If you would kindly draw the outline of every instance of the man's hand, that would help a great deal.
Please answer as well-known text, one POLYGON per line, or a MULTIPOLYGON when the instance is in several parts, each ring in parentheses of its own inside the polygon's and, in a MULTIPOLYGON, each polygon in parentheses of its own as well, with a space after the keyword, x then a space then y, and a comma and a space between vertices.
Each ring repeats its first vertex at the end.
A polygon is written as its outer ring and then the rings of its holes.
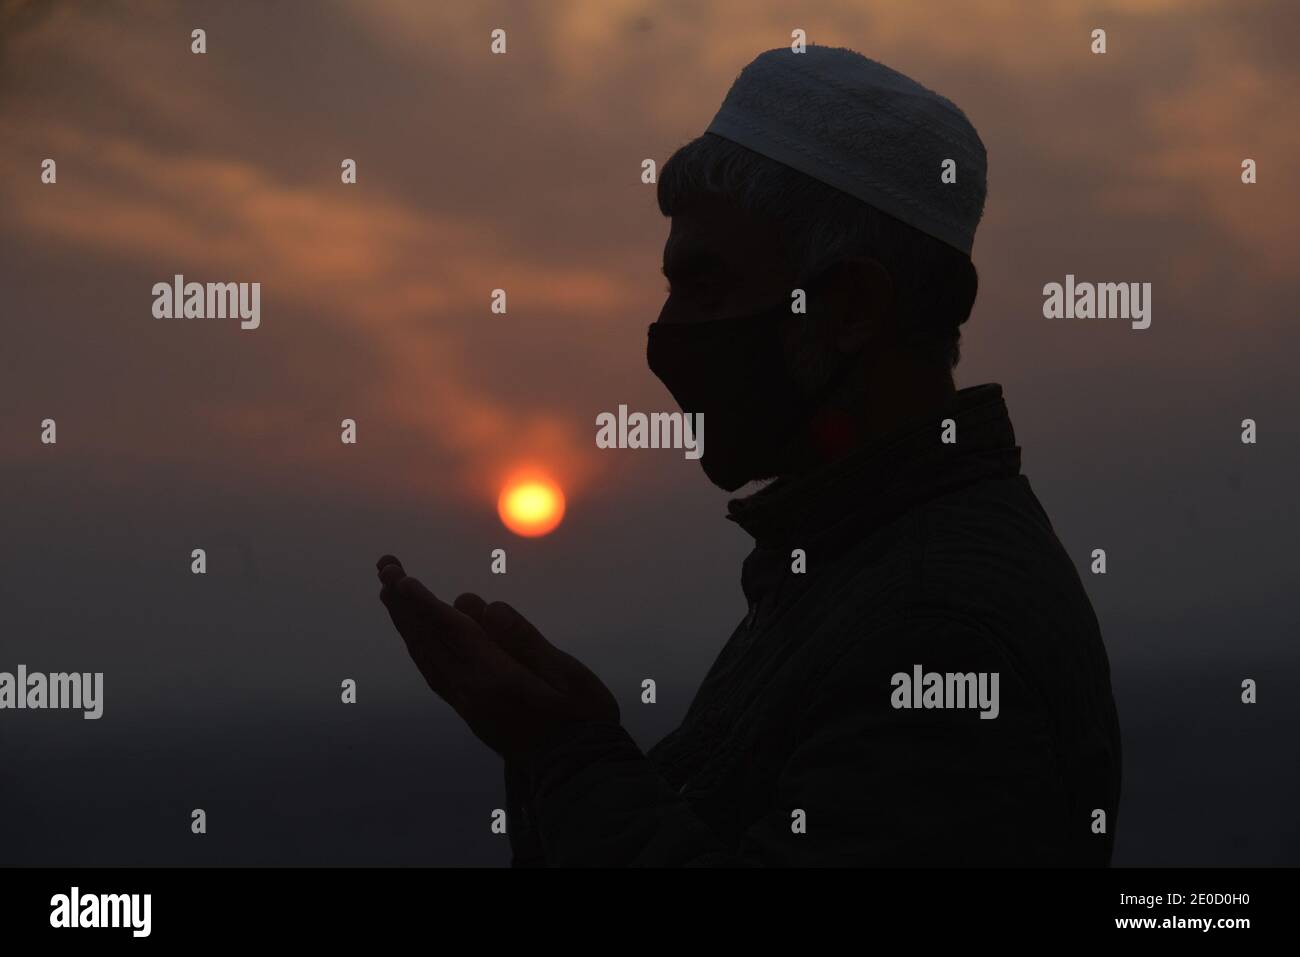
POLYGON ((379 596, 430 688, 452 706, 478 737, 499 754, 507 757, 526 753, 568 725, 592 721, 619 723, 620 711, 613 696, 597 677, 579 661, 550 644, 524 617, 503 602, 486 603, 476 595, 463 594, 450 605, 438 599, 420 581, 407 575, 396 557, 385 555, 377 562, 382 588, 379 596))

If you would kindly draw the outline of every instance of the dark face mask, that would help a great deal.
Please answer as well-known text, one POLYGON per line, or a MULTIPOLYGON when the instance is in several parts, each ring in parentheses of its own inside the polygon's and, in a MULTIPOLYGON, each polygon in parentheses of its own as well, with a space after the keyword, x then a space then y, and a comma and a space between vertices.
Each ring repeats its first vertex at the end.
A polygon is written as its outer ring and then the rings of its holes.
MULTIPOLYGON (((769 310, 736 318, 695 322, 671 323, 657 322, 649 326, 647 353, 648 367, 666 386, 684 413, 703 413, 706 439, 700 463, 711 481, 724 490, 735 491, 747 482, 780 474, 828 389, 819 389, 815 395, 807 395, 787 372, 781 331, 786 323, 806 320, 806 316, 794 315, 785 301, 769 310)), ((828 387, 840 380, 838 374, 828 387)))

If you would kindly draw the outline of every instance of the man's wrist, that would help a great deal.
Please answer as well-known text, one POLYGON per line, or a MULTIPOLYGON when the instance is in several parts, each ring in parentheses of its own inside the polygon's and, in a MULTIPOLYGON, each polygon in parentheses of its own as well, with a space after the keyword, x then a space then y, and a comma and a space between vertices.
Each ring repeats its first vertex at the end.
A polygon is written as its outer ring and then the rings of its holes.
POLYGON ((531 800, 538 785, 556 765, 570 766, 574 770, 585 763, 596 760, 612 748, 619 749, 627 745, 640 752, 621 724, 606 721, 587 720, 563 722, 549 729, 526 749, 505 756, 506 775, 522 789, 523 800, 531 800))

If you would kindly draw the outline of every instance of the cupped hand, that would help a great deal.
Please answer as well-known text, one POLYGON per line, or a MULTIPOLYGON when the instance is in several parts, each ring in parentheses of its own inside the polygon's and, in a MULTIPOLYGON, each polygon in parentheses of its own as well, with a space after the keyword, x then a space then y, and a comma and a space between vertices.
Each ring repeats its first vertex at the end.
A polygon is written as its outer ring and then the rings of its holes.
POLYGON ((439 600, 423 583, 407 574, 398 559, 386 554, 376 563, 382 587, 379 596, 428 685, 462 717, 476 735, 499 754, 507 757, 529 752, 566 727, 594 721, 618 723, 620 714, 616 699, 585 665, 548 642, 538 630, 512 607, 502 602, 487 603, 474 594, 463 594, 451 604, 439 600))

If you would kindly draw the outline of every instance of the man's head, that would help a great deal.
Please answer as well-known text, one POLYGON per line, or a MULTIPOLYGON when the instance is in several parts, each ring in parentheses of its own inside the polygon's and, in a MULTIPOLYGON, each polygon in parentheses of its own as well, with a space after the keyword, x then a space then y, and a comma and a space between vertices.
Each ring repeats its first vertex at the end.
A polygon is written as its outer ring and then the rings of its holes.
POLYGON ((916 84, 849 51, 811 47, 806 55, 779 49, 762 55, 741 74, 708 133, 678 150, 661 171, 657 192, 661 212, 673 219, 662 266, 670 284, 668 299, 651 335, 650 363, 687 411, 704 412, 710 435, 702 463, 713 482, 724 488, 798 470, 852 438, 850 422, 867 386, 886 377, 898 402, 938 382, 951 391, 951 371, 958 359, 959 328, 969 315, 978 283, 968 247, 983 204, 983 149, 951 144, 951 126, 930 137, 937 120, 930 102, 918 110, 916 84), (961 192, 943 193, 941 176, 947 153, 958 157, 957 175, 979 179, 961 192), (927 169, 924 188, 891 172, 891 165, 917 164, 927 169), (806 292, 807 314, 791 312, 795 288, 806 292), (893 194, 891 208, 912 222, 879 208, 893 194), (746 140, 745 146, 716 129, 746 140), (847 165, 854 155, 862 170, 847 165))

